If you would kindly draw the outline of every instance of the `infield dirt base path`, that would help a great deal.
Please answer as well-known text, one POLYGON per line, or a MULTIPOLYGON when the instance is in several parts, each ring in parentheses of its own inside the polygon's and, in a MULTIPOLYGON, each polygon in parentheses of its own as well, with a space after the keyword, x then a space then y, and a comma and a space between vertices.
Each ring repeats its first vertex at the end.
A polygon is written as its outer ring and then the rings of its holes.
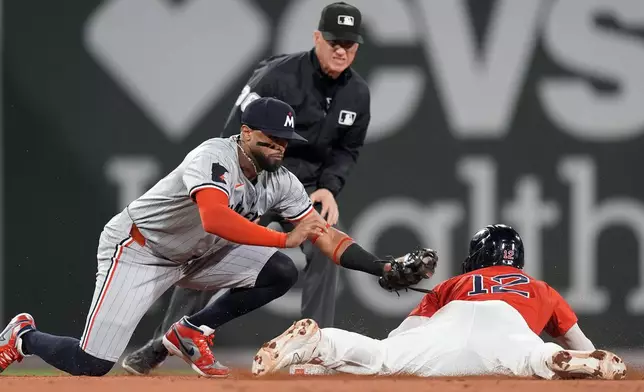
POLYGON ((188 391, 263 392, 410 392, 425 391, 448 392, 480 392, 484 391, 505 392, 548 392, 585 391, 589 392, 636 391, 644 392, 643 373, 631 373, 624 381, 596 381, 586 380, 552 381, 525 379, 493 378, 445 378, 435 379, 379 377, 333 376, 296 376, 280 375, 255 379, 246 373, 237 373, 226 379, 207 379, 196 376, 172 376, 168 375, 143 377, 127 376, 108 376, 100 378, 60 376, 37 377, 31 376, 0 376, 0 391, 41 392, 117 392, 136 391, 173 392, 188 391))

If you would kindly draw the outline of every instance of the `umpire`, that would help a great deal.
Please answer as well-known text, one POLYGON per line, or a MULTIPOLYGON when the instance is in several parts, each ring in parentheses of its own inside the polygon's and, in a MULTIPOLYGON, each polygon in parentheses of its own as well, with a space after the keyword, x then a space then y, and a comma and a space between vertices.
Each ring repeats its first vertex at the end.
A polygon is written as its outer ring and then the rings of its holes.
MULTIPOLYGON (((297 176, 306 188, 321 215, 333 226, 338 222, 339 212, 336 200, 358 158, 370 120, 370 92, 365 80, 350 67, 363 40, 361 34, 361 12, 343 1, 327 5, 322 11, 318 29, 313 33, 314 48, 309 51, 270 57, 260 62, 238 98, 227 120, 222 137, 239 134, 241 114, 249 103, 260 97, 275 97, 291 105, 296 112, 296 129, 308 142, 290 141, 282 164, 297 176)), ((315 319, 321 327, 333 327, 338 268, 307 240, 302 246, 307 264, 303 274, 302 317, 315 319)), ((160 339, 170 326, 184 315, 202 309, 215 294, 176 287, 162 323, 157 329, 151 341, 125 358, 122 364, 127 371, 134 374, 147 374, 167 357, 167 352, 160 339)), ((276 215, 267 214, 261 217, 260 224, 267 225, 277 219, 276 215)), ((287 232, 290 228, 287 222, 278 221, 287 232)))

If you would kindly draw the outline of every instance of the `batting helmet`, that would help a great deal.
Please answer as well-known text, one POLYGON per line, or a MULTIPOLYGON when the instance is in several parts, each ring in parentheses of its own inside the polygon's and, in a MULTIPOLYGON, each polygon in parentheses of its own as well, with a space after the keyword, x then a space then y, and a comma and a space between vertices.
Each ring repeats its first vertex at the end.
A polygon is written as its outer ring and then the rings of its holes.
POLYGON ((463 273, 486 267, 500 265, 512 266, 521 269, 524 267, 524 248, 522 240, 518 233, 512 227, 502 224, 497 224, 493 225, 489 225, 477 232, 471 240, 469 247, 469 254, 462 264, 463 273))

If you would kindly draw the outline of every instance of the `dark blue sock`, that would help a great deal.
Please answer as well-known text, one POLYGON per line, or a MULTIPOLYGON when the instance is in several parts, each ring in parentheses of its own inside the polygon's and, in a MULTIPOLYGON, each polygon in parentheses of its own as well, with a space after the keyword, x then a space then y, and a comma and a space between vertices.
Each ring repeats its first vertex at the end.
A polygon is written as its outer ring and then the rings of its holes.
POLYGON ((22 349, 25 354, 30 354, 35 355, 56 368, 72 375, 81 376, 102 376, 108 373, 115 363, 95 357, 87 353, 80 348, 79 340, 74 338, 57 336, 48 334, 38 331, 31 331, 26 333, 22 337, 22 349))
POLYGON ((229 321, 260 307, 283 295, 297 282, 298 272, 292 260, 282 252, 276 252, 266 263, 258 275, 254 288, 236 288, 229 291, 197 313, 187 319, 194 326, 206 325, 211 328, 215 329, 229 321))

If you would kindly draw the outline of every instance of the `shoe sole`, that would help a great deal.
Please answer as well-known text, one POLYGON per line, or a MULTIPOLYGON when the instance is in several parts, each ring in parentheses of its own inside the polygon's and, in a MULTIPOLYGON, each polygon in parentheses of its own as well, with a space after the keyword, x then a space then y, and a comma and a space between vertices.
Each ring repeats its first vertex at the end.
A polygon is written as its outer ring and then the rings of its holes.
POLYGON ((149 371, 145 372, 138 371, 133 367, 127 364, 127 359, 124 359, 121 364, 122 368, 130 374, 138 376, 144 376, 149 375, 152 371, 153 370, 161 366, 162 366, 165 361, 163 361, 158 364, 150 369, 149 371))
POLYGON ((252 374, 259 377, 275 371, 281 368, 280 363, 284 358, 283 352, 288 352, 288 347, 295 339, 308 338, 320 332, 319 327, 315 321, 310 319, 304 319, 294 323, 287 330, 277 337, 264 344, 254 357, 252 367, 252 374))
POLYGON ((585 352, 569 350, 564 350, 553 354, 550 369, 560 378, 564 379, 587 378, 611 380, 617 380, 624 379, 626 375, 626 367, 622 359, 610 352, 603 350, 597 350, 590 352, 585 352))
POLYGON ((200 375, 207 378, 225 378, 229 376, 229 373, 220 375, 214 375, 205 373, 202 371, 177 347, 164 336, 163 337, 163 344, 169 352, 169 355, 174 355, 182 359, 196 372, 200 375))
POLYGON ((134 368, 127 364, 125 360, 123 361, 122 361, 121 365, 124 370, 130 374, 137 376, 144 376, 149 374, 149 372, 140 372, 134 369, 134 368))

